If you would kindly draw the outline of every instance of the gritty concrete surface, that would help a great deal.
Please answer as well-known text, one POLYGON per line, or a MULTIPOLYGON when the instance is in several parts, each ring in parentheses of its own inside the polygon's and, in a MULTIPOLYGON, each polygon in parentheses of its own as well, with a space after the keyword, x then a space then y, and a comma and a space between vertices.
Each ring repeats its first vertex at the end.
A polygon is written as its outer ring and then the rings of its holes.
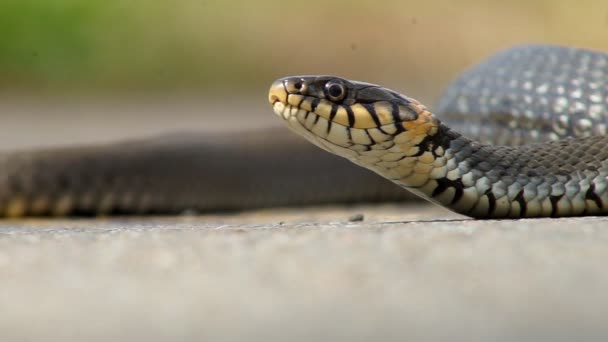
POLYGON ((430 206, 406 205, 267 210, 238 214, 183 217, 0 221, 0 333, 2 341, 438 341, 541 341, 604 340, 608 335, 606 320, 608 312, 608 219, 599 217, 532 220, 472 221, 430 206), (363 214, 363 221, 351 222, 357 214, 363 214))
MULTIPOLYGON (((186 217, 0 221, 0 341, 393 341, 603 341, 607 339, 608 295, 608 218, 484 221, 471 221, 432 206, 403 205, 262 210, 248 213, 186 217)), ((93 100, 5 97, 0 100, 0 133, 3 149, 106 141, 183 130, 212 130, 269 125, 276 120, 261 95, 254 102, 231 104, 229 113, 222 99, 160 97, 119 100, 93 100)))

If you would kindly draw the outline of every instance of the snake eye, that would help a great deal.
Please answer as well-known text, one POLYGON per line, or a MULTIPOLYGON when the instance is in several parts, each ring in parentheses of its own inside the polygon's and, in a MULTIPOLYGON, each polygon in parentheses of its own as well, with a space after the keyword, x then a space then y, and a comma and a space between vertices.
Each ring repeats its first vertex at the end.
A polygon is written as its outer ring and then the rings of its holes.
POLYGON ((340 101, 344 99, 346 95, 346 89, 345 87, 341 82, 337 81, 329 81, 325 86, 326 95, 330 100, 335 102, 340 101))

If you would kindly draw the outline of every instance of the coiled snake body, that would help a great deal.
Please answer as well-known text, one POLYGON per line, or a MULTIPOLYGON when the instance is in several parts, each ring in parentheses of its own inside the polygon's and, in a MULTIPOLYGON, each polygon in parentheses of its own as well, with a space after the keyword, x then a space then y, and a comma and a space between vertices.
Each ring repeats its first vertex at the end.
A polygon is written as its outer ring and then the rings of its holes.
MULTIPOLYGON (((608 121, 608 56, 602 53, 562 47, 532 45, 514 48, 498 54, 466 72, 447 88, 434 115, 417 101, 382 87, 326 76, 289 77, 279 80, 272 85, 269 98, 275 110, 296 132, 324 149, 353 161, 426 198, 466 215, 480 218, 596 215, 608 213, 608 139, 605 134, 608 121)), ((295 139, 284 130, 269 129, 233 135, 177 136, 98 146, 0 153, 0 214, 4 216, 135 213, 177 213, 190 209, 198 211, 337 202, 411 200, 409 193, 361 168, 353 167, 346 161, 308 146, 303 140, 295 139)))

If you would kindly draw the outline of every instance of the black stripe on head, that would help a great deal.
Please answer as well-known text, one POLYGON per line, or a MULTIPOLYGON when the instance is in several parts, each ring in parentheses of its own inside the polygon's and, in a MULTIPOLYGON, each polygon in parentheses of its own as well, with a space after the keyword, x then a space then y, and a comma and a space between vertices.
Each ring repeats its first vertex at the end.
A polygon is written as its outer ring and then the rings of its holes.
POLYGON ((366 108, 366 109, 372 118, 377 127, 375 128, 379 128, 381 127, 381 123, 379 119, 378 115, 375 109, 373 104, 362 104, 363 107, 366 108))
POLYGON ((352 136, 351 130, 348 126, 346 129, 348 141, 352 144, 350 145, 354 144, 352 136))
POLYGON ((334 119, 337 114, 338 109, 338 105, 334 104, 332 104, 332 108, 330 112, 329 120, 328 121, 327 131, 328 135, 329 133, 331 130, 331 129, 333 122, 334 119))
POLYGON ((329 120, 332 122, 337 114, 338 108, 339 106, 335 104, 332 104, 332 108, 330 112, 329 120))
POLYGON ((401 121, 402 121, 399 114, 399 107, 396 103, 392 102, 391 103, 391 113, 394 121, 394 125, 397 131, 393 134, 396 135, 404 131, 406 131, 401 123, 401 121))
POLYGON ((319 104, 320 103, 320 99, 317 98, 313 98, 311 102, 311 111, 314 112, 319 104))
POLYGON ((348 106, 344 106, 345 109, 347 113, 349 125, 350 127, 354 127, 356 119, 355 118, 354 112, 352 111, 351 107, 347 105, 348 106))

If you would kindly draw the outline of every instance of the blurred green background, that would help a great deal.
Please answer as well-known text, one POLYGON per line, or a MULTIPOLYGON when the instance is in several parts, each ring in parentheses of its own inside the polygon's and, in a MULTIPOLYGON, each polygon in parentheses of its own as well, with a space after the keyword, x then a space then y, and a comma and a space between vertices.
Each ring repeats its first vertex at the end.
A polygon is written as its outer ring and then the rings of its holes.
POLYGON ((2 90, 59 92, 64 90, 89 92, 182 90, 229 91, 246 91, 266 86, 277 76, 305 73, 330 73, 358 79, 416 87, 424 96, 453 77, 462 68, 499 49, 525 42, 548 42, 608 50, 608 2, 601 0, 478 1, 474 0, 447 1, 297 1, 125 0, 3 0, 0 5, 0 86, 2 90))
POLYGON ((493 1, 469 0, 334 1, 216 0, 0 0, 0 150, 19 147, 108 141, 183 130, 198 131, 243 130, 282 124, 272 113, 266 99, 269 84, 278 77, 297 74, 331 74, 384 85, 423 101, 431 108, 446 84, 465 68, 500 50, 517 44, 539 42, 608 50, 608 2, 604 0, 527 0, 493 1))

